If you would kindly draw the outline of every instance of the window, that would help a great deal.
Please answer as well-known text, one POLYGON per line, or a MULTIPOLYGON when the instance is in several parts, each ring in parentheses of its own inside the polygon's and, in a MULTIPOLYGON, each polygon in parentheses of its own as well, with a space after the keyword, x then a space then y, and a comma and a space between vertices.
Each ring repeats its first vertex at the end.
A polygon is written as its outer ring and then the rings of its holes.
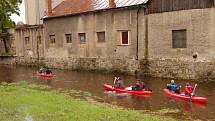
POLYGON ((97 32, 97 39, 99 40, 96 40, 100 43, 105 42, 105 32, 97 32))
POLYGON ((121 35, 121 39, 122 45, 129 44, 129 35, 127 30, 126 32, 122 32, 121 35))
POLYGON ((70 34, 65 34, 66 42, 68 43, 72 43, 72 35, 70 34))
POLYGON ((172 30, 172 48, 186 48, 187 46, 187 36, 186 29, 182 29, 184 30, 172 30))
POLYGON ((30 38, 29 37, 25 37, 25 43, 26 45, 30 44, 30 38))
POLYGON ((41 44, 42 43, 41 40, 41 36, 39 36, 41 35, 37 36, 38 43, 41 44))
POLYGON ((54 44, 56 42, 55 39, 55 35, 49 35, 49 39, 51 44, 54 44))
POLYGON ((130 31, 118 31, 117 36, 118 45, 129 45, 131 36, 130 35, 130 31))
POLYGON ((86 34, 84 33, 79 33, 79 39, 81 44, 87 43, 86 42, 86 34))

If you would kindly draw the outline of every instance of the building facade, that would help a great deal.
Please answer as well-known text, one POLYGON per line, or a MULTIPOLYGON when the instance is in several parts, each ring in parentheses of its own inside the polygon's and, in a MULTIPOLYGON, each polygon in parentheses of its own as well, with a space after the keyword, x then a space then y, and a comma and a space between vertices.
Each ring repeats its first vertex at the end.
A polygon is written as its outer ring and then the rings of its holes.
POLYGON ((138 73, 149 76, 173 78, 193 79, 204 78, 215 78, 215 65, 214 60, 215 56, 214 52, 215 48, 215 17, 214 0, 151 0, 147 1, 143 0, 138 3, 119 0, 102 0, 98 3, 91 1, 92 3, 83 2, 76 0, 67 0, 58 5, 49 16, 44 18, 44 51, 43 55, 45 64, 51 67, 62 68, 77 70, 99 70, 117 72, 123 72, 131 74, 138 73))
POLYGON ((26 24, 31 25, 39 25, 43 23, 42 19, 45 15, 46 17, 48 13, 48 2, 50 1, 52 6, 51 8, 53 9, 54 8, 64 0, 62 0, 24 0, 25 6, 25 12, 26 24))
POLYGON ((20 59, 18 59, 17 63, 24 64, 37 64, 36 62, 44 58, 44 38, 43 40, 44 34, 44 30, 42 25, 20 25, 22 26, 18 26, 15 30, 16 32, 15 36, 16 40, 15 42, 16 48, 16 56, 20 59))

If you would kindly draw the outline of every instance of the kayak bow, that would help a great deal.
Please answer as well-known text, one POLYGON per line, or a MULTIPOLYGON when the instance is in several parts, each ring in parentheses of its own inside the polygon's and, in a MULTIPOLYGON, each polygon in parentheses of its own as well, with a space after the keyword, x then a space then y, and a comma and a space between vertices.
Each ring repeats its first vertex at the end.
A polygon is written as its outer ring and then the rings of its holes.
POLYGON ((206 103, 208 100, 207 98, 203 97, 196 96, 190 97, 191 96, 186 96, 185 93, 179 93, 181 94, 174 93, 168 90, 169 89, 167 89, 162 90, 168 95, 169 95, 173 97, 179 98, 183 100, 187 101, 191 100, 189 99, 192 98, 192 102, 206 103))

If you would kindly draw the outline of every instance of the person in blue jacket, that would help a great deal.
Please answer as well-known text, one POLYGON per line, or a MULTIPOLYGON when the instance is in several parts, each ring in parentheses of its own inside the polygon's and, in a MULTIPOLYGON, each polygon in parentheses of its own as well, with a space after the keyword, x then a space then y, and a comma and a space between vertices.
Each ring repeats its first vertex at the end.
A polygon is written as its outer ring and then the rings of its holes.
POLYGON ((167 88, 168 90, 173 92, 176 93, 180 93, 180 86, 173 81, 175 80, 171 80, 171 81, 168 85, 167 83, 167 88))

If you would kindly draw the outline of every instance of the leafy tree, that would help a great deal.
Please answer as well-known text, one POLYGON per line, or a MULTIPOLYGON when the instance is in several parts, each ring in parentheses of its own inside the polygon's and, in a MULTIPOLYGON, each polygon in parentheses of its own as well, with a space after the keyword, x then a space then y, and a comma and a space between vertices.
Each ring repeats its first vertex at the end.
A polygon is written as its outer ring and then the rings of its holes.
POLYGON ((3 30, 5 30, 7 28, 11 28, 15 26, 15 22, 12 21, 10 17, 12 14, 16 14, 19 15, 19 5, 21 4, 22 0, 0 0, 0 39, 3 39, 5 48, 5 51, 8 52, 7 48, 6 47, 6 42, 5 37, 7 36, 7 32, 3 30))

